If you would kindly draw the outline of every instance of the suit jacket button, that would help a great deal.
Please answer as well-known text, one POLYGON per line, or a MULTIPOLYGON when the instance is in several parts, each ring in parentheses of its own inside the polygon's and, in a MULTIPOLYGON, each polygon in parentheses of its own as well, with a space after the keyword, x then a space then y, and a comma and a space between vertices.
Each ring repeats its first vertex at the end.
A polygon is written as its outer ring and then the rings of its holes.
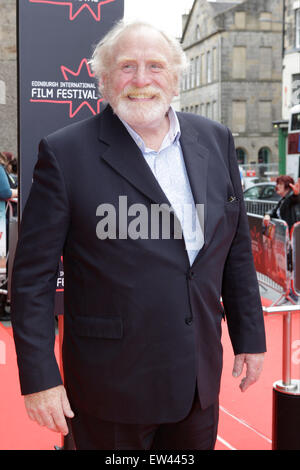
POLYGON ((188 278, 189 280, 193 280, 196 276, 195 272, 194 271, 190 271, 188 274, 188 278))
POLYGON ((189 317, 185 319, 185 323, 188 325, 191 325, 193 321, 193 319, 189 317))

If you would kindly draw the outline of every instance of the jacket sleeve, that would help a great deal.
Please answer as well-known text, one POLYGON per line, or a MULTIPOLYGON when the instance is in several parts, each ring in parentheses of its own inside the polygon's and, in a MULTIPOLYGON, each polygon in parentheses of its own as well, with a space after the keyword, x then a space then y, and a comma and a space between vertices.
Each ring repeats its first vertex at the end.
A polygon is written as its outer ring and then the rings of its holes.
POLYGON ((246 353, 258 353, 265 352, 266 348, 264 322, 259 289, 256 272, 253 259, 249 226, 243 198, 243 194, 232 135, 228 129, 229 138, 228 157, 232 182, 235 189, 236 196, 239 200, 240 204, 239 220, 235 235, 226 260, 223 274, 222 291, 222 298, 228 326, 229 333, 233 348, 235 354, 246 353))
POLYGON ((300 204, 300 194, 296 194, 292 193, 290 197, 291 204, 295 205, 296 204, 300 204))
POLYGON ((49 147, 45 139, 40 144, 38 161, 35 167, 32 186, 23 214, 13 268, 12 281, 11 316, 19 370, 19 374, 22 394, 29 394, 53 387, 62 383, 58 365, 54 354, 55 330, 54 305, 58 264, 62 252, 70 221, 68 196, 62 173, 54 154, 49 147))

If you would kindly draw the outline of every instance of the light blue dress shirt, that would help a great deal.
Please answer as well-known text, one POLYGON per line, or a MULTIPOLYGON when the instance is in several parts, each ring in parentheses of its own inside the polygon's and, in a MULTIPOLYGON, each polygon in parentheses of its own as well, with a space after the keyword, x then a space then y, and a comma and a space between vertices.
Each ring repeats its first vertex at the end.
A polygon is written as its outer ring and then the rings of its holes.
POLYGON ((158 152, 146 147, 143 140, 126 122, 122 120, 124 125, 133 139, 140 149, 146 161, 166 196, 180 223, 190 263, 191 266, 194 260, 204 243, 203 235, 195 205, 187 173, 180 143, 179 139, 181 134, 179 122, 176 114, 171 105, 168 114, 170 125, 169 131, 165 137, 158 152))

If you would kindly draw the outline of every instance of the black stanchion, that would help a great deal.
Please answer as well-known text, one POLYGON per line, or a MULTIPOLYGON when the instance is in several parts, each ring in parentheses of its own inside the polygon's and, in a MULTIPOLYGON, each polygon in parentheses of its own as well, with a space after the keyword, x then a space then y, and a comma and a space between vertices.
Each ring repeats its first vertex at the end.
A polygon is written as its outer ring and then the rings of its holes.
POLYGON ((272 450, 300 450, 300 380, 297 384, 293 382, 295 387, 294 391, 280 391, 277 384, 274 385, 273 392, 273 427, 272 450))

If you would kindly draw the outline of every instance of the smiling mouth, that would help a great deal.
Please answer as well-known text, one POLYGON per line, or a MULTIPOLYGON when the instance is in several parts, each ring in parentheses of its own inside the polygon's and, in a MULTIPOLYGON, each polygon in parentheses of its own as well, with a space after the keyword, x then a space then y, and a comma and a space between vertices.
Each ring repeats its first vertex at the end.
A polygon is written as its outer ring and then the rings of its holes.
POLYGON ((132 101, 149 101, 155 98, 155 95, 148 95, 142 94, 138 95, 132 94, 126 96, 132 101))

